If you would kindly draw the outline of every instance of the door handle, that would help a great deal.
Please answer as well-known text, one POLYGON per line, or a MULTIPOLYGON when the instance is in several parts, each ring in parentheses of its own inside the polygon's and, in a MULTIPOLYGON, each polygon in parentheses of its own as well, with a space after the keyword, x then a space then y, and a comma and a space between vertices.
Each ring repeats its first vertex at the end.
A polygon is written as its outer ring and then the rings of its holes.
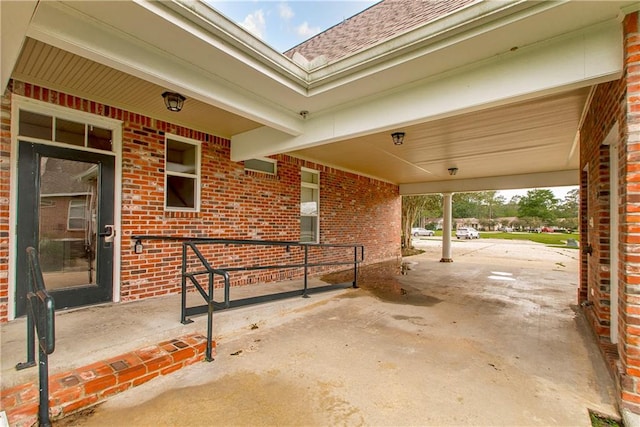
POLYGON ((105 232, 99 233, 99 236, 104 238, 105 243, 108 243, 113 242, 115 235, 115 229, 114 225, 105 225, 105 232))

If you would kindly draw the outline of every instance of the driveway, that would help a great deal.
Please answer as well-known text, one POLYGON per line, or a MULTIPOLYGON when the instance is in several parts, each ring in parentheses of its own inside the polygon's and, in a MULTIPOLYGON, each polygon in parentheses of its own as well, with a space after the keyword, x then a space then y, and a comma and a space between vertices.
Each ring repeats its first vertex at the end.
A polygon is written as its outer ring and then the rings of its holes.
POLYGON ((218 341, 218 355, 213 363, 198 364, 132 389, 71 422, 76 425, 306 425, 310 426, 411 425, 541 425, 590 426, 588 409, 615 416, 613 384, 580 311, 575 306, 578 284, 577 251, 485 239, 453 243, 454 263, 440 263, 439 241, 421 240, 426 253, 405 259, 411 269, 400 275, 397 261, 361 269, 361 289, 350 291, 291 315, 287 322, 272 326, 262 323, 244 333, 218 341))

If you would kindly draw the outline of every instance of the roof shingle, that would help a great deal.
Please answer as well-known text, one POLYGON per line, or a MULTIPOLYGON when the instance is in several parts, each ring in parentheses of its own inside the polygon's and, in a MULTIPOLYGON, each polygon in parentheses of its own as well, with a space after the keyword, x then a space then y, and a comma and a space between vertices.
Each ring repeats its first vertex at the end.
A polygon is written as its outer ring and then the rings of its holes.
POLYGON ((328 62, 333 62, 353 54, 363 49, 405 32, 416 27, 433 21, 478 0, 382 0, 382 1, 332 27, 283 53, 291 59, 296 51, 310 61, 321 56, 325 57, 328 62))

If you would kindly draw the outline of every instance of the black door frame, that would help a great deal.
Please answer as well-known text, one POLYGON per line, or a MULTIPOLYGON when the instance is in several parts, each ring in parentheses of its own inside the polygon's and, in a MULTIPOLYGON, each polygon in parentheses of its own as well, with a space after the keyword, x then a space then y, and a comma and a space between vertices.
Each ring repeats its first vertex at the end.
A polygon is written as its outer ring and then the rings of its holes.
MULTIPOLYGON (((38 248, 39 223, 40 157, 48 157, 94 163, 98 165, 98 196, 100 207, 96 221, 98 234, 105 230, 105 225, 115 225, 115 156, 63 147, 19 141, 18 146, 18 184, 17 199, 16 286, 16 317, 26 314, 26 279, 24 275, 27 270, 26 248, 30 246, 38 248)), ((51 291, 57 308, 73 307, 111 301, 113 297, 113 271, 115 251, 113 242, 105 242, 104 237, 98 237, 96 248, 97 269, 96 274, 96 286, 65 289, 51 291)))

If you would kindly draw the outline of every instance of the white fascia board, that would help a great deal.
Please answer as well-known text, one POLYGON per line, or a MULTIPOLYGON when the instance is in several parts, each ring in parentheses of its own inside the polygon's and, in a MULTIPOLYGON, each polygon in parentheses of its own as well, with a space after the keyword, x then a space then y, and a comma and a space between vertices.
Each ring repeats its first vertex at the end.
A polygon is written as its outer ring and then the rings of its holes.
POLYGON ((438 77, 434 77, 394 92, 382 93, 367 99, 361 99, 348 106, 316 116, 311 114, 304 123, 303 134, 293 137, 266 127, 260 128, 232 137, 231 158, 235 161, 287 152, 388 130, 396 130, 402 127, 552 94, 619 78, 623 68, 622 45, 622 32, 619 23, 607 23, 565 37, 546 41, 475 64, 438 77))
POLYGON ((255 94, 231 82, 223 81, 216 75, 167 53, 156 47, 149 45, 112 28, 107 27, 61 3, 43 2, 28 29, 28 36, 169 89, 177 91, 186 96, 202 101, 263 124, 291 135, 299 135, 302 129, 301 122, 298 117, 278 107, 275 102, 261 99, 255 94))
POLYGON ((179 25, 182 30, 199 39, 203 40, 214 48, 221 51, 292 90, 305 96, 308 73, 285 56, 221 14, 204 2, 197 0, 174 0, 170 2, 163 2, 144 0, 134 0, 137 4, 156 15, 161 17, 174 25, 179 25))
POLYGON ((26 0, 24 1, 0 1, 0 49, 1 55, 0 68, 0 94, 4 93, 11 76, 14 67, 22 48, 30 22, 38 4, 38 0, 26 0))
POLYGON ((444 193, 455 193, 498 190, 505 190, 527 188, 535 188, 580 185, 580 173, 578 169, 562 171, 516 175, 481 178, 469 179, 453 179, 446 181, 429 182, 421 183, 400 184, 399 189, 400 195, 414 195, 444 193))

